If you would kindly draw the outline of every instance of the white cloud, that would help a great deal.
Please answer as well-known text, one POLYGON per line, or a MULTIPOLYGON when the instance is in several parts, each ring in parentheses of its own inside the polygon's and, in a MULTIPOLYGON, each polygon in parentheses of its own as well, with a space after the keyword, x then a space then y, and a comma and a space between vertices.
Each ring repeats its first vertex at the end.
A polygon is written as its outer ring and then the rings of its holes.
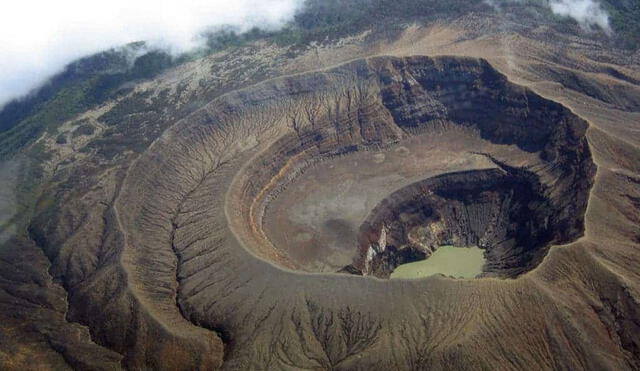
MULTIPOLYGON (((608 13, 602 7, 600 3, 596 0, 545 0, 545 4, 549 7, 554 14, 575 19, 584 29, 592 29, 594 25, 599 27, 608 33, 612 32, 610 25, 608 13)), ((484 0, 484 2, 493 7, 498 11, 502 11, 501 4, 522 4, 527 2, 524 0, 484 0)))
POLYGON ((302 0, 78 0, 17 0, 4 2, 0 8, 0 105, 11 99, 25 94, 77 58, 134 41, 147 40, 170 48, 175 51, 185 51, 198 45, 197 35, 209 26, 233 25, 245 30, 255 26, 263 28, 277 28, 292 17, 302 0))
POLYGON ((595 25, 598 26, 607 32, 611 32, 608 13, 601 7, 601 4, 594 0, 551 0, 549 5, 554 13, 559 15, 571 17, 580 23, 582 27, 590 28, 595 25))

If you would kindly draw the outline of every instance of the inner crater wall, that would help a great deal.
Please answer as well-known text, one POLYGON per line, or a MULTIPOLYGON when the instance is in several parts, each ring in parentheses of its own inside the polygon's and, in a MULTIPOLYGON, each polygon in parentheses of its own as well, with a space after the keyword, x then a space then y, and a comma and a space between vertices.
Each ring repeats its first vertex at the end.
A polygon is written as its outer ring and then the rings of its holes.
MULTIPOLYGON (((485 249, 488 260, 484 275, 514 277, 533 268, 542 261, 550 245, 570 242, 583 234, 585 210, 595 171, 585 136, 587 124, 561 105, 543 98, 526 89, 513 84, 482 60, 447 57, 413 57, 409 58, 375 58, 350 63, 337 69, 334 76, 323 74, 292 84, 290 95, 298 97, 289 105, 283 118, 288 129, 263 150, 252 158, 242 172, 242 195, 233 201, 243 209, 241 221, 235 229, 256 254, 288 268, 310 271, 309 264, 269 239, 265 221, 271 203, 288 187, 293 187, 319 162, 338 161, 364 151, 377 151, 399 147, 408 140, 431 142, 434 134, 464 132, 471 137, 465 151, 487 158, 497 170, 434 176, 426 172, 410 185, 398 186, 355 227, 357 238, 352 247, 353 262, 342 268, 343 272, 387 277, 397 264, 426 258, 439 244, 462 246, 477 245, 485 249), (380 246, 380 235, 384 228, 388 246, 380 246), (311 92, 306 85, 311 82, 319 83, 320 89, 311 92), (408 207, 411 217, 406 221, 408 207)), ((447 147, 447 139, 423 149, 426 161, 436 161, 438 147, 447 147)), ((450 163, 443 163, 440 173, 458 172, 450 163)), ((323 249, 322 242, 311 241, 312 248, 323 249)))
POLYGON ((578 223, 579 215, 567 215, 561 212, 571 201, 567 199, 553 201, 545 195, 545 190, 530 172, 513 172, 508 169, 499 168, 447 174, 415 183, 392 194, 374 209, 360 229, 359 246, 360 255, 353 267, 360 272, 386 278, 398 265, 426 258, 440 246, 449 245, 462 247, 477 246, 486 250, 487 263, 484 268, 484 276, 514 277, 535 267, 544 258, 550 244, 568 242, 580 236, 581 228, 570 229, 563 226, 578 223))

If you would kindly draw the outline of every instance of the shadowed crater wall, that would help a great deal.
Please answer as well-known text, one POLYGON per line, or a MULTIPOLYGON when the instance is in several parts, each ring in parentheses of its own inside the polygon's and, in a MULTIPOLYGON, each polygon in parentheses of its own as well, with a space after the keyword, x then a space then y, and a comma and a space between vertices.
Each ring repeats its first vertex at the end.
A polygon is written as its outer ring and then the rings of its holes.
POLYGON ((562 210, 573 207, 571 199, 551 200, 548 196, 548 190, 538 182, 535 176, 528 172, 500 168, 456 173, 439 176, 415 183, 392 194, 373 210, 361 227, 359 239, 360 256, 350 270, 385 278, 399 265, 427 258, 440 246, 451 245, 460 247, 477 246, 485 250, 487 261, 484 268, 485 275, 493 275, 501 277, 514 277, 533 268, 542 261, 551 243, 561 244, 569 242, 580 236, 583 231, 582 214, 565 214, 562 210))

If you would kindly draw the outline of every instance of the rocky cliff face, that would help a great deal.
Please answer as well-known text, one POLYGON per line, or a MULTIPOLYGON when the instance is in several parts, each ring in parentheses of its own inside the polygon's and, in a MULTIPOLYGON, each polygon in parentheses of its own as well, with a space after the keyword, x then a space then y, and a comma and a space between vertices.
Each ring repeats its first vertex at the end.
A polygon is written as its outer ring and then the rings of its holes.
MULTIPOLYGON (((489 258, 485 273, 504 277, 514 277, 533 268, 541 262, 551 244, 568 243, 582 235, 587 199, 595 170, 585 138, 586 123, 558 104, 543 99, 529 91, 511 84, 485 62, 471 59, 414 57, 404 59, 378 58, 346 65, 335 71, 342 78, 338 83, 343 92, 336 94, 329 91, 304 97, 304 110, 288 112, 292 133, 285 134, 255 160, 246 171, 247 184, 240 203, 250 205, 243 224, 252 226, 261 242, 248 246, 259 254, 277 254, 276 262, 292 268, 298 266, 277 246, 272 246, 262 229, 264 210, 284 187, 294 187, 296 177, 303 176, 305 169, 318 162, 375 147, 396 145, 412 137, 418 137, 445 123, 446 131, 461 127, 472 130, 480 139, 496 145, 511 146, 535 159, 526 164, 510 165, 494 159, 501 170, 473 172, 418 182, 389 195, 373 210, 360 227, 353 267, 348 270, 385 277, 399 264, 427 256, 439 245, 450 244, 461 246, 478 245, 486 250, 489 258), (379 243, 383 232, 388 245, 379 243)), ((303 88, 312 84, 323 89, 331 89, 332 79, 323 75, 306 77, 297 82, 303 88)))
POLYGON ((491 275, 514 277, 535 267, 543 258, 550 243, 567 243, 581 236, 584 228, 583 221, 589 191, 595 171, 585 137, 586 124, 562 107, 512 85, 484 62, 460 61, 450 58, 431 60, 414 58, 383 64, 381 75, 383 100, 398 126, 415 133, 425 129, 432 120, 449 120, 459 125, 474 127, 481 137, 493 143, 515 145, 523 151, 538 153, 542 163, 534 170, 523 167, 501 166, 501 172, 477 172, 441 177, 431 182, 416 183, 392 195, 374 210, 361 228, 360 247, 362 256, 370 253, 370 247, 384 227, 393 250, 383 249, 376 257, 360 259, 355 265, 367 272, 382 277, 387 276, 395 266, 418 256, 428 256, 438 245, 479 246, 486 249, 488 261, 485 272, 491 275))
POLYGON ((515 174, 501 170, 473 171, 436 177, 406 187, 389 196, 372 212, 360 230, 360 257, 354 264, 364 273, 386 278, 397 265, 425 259, 440 246, 449 245, 462 247, 475 246, 485 249, 487 260, 483 276, 514 277, 536 267, 543 259, 550 245, 571 242, 583 234, 583 217, 578 214, 563 215, 571 220, 562 220, 562 210, 573 206, 567 204, 568 199, 556 200, 555 205, 545 194, 551 194, 535 181, 535 174, 515 174), (381 235, 385 235, 385 246, 380 241, 381 235))

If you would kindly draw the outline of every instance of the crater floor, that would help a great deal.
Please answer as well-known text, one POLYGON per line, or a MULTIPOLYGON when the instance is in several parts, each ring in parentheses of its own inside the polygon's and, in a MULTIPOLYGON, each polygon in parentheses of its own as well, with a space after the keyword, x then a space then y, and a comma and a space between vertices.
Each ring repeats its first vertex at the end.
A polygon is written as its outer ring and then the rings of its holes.
POLYGON ((358 236, 360 227, 372 209, 392 193, 415 182, 450 172, 497 168, 496 164, 481 153, 499 153, 521 165, 528 161, 534 164, 537 156, 528 154, 514 146, 496 145, 480 138, 473 132, 452 126, 446 129, 430 131, 381 148, 377 146, 329 158, 310 165, 287 183, 286 187, 265 205, 264 230, 271 243, 297 262, 301 269, 312 272, 336 272, 352 263, 358 252, 358 236))

